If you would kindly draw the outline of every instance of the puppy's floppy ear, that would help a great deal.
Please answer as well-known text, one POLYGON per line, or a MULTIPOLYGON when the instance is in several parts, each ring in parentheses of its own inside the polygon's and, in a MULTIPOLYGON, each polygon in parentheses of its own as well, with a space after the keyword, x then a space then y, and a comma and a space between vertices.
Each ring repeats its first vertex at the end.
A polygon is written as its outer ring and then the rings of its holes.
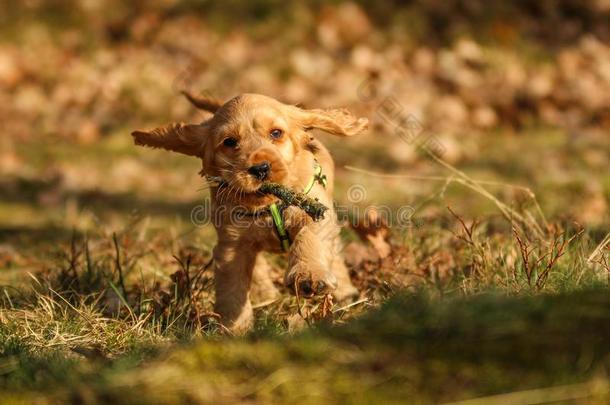
POLYGON ((351 136, 359 134, 368 128, 368 118, 356 118, 352 113, 345 109, 315 109, 309 110, 297 109, 297 116, 304 128, 309 129, 315 128, 339 136, 351 136))
POLYGON ((203 148, 207 135, 207 129, 205 125, 199 125, 178 123, 174 123, 167 126, 162 127, 149 131, 137 131, 131 132, 136 145, 141 145, 156 148, 161 148, 192 156, 202 157, 203 153, 203 148))
POLYGON ((196 95, 186 90, 183 90, 182 93, 194 106, 200 109, 214 113, 224 104, 221 100, 205 95, 196 95))

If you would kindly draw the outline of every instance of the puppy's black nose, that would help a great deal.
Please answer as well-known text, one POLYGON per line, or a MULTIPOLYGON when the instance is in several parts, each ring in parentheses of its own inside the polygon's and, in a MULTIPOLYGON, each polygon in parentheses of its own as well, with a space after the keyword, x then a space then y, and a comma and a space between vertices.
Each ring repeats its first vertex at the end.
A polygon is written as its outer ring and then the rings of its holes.
POLYGON ((255 165, 254 165, 249 168, 248 169, 248 173, 249 173, 259 180, 264 180, 268 177, 271 167, 270 163, 266 161, 263 162, 255 165))

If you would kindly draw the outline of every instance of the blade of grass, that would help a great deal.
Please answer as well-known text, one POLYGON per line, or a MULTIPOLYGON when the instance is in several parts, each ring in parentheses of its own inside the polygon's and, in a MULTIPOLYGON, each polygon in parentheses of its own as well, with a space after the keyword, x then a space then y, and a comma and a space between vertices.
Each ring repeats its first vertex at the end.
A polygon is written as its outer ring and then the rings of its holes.
POLYGON ((133 321, 134 322, 136 322, 136 318, 134 313, 131 307, 123 295, 118 287, 110 280, 108 280, 108 282, 110 286, 117 295, 122 303, 125 305, 128 310, 133 321))

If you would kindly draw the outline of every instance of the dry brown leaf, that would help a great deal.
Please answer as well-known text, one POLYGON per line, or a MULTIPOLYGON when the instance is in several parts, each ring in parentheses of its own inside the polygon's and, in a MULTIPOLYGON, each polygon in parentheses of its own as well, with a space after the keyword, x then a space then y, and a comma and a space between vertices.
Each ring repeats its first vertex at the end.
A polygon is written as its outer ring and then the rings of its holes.
POLYGON ((374 207, 369 207, 362 218, 358 218, 350 224, 362 240, 370 242, 380 258, 385 258, 391 253, 391 247, 388 241, 389 237, 389 229, 387 221, 379 211, 374 207))

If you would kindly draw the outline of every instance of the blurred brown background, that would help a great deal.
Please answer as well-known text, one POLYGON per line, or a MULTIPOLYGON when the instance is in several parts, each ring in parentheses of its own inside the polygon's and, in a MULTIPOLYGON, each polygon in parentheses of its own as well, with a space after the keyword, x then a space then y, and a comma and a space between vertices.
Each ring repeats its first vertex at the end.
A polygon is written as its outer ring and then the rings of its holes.
MULTIPOLYGON (((534 190, 549 217, 578 221, 600 231, 608 224, 610 100, 610 2, 606 0, 489 2, 483 1, 282 2, 273 0, 212 2, 208 1, 53 1, 29 0, 19 3, 3 0, 0 16, 0 174, 0 236, 5 243, 27 246, 65 236, 74 228, 85 231, 104 225, 123 226, 135 211, 160 224, 179 222, 190 228, 190 209, 204 198, 197 162, 164 153, 138 150, 131 144, 130 131, 174 121, 198 121, 206 118, 180 97, 179 90, 204 91, 227 99, 241 92, 257 92, 309 107, 346 106, 373 121, 366 136, 340 141, 324 136, 340 166, 338 201, 346 201, 345 190, 356 181, 368 189, 365 203, 418 206, 421 217, 434 217, 448 202, 462 208, 468 215, 488 215, 496 212, 487 201, 453 185, 441 200, 434 196, 442 183, 400 180, 384 180, 342 169, 346 164, 374 171, 414 175, 446 173, 396 133, 397 120, 384 118, 381 106, 389 99, 421 124, 426 134, 442 145, 443 158, 476 178, 521 184, 534 190), (432 195, 433 204, 424 203, 432 195)), ((523 200, 518 189, 500 187, 492 190, 504 200, 517 205, 523 200)))

